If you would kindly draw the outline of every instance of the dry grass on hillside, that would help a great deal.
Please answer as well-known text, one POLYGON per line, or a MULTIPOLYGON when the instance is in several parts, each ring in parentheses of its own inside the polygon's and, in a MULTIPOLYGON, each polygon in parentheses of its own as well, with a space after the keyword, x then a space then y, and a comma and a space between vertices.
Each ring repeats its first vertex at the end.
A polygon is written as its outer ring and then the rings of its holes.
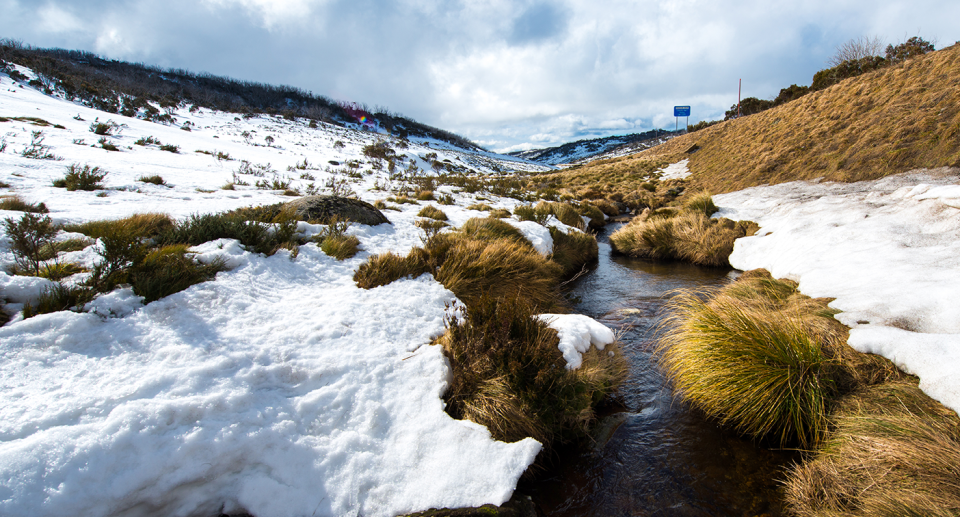
POLYGON ((762 184, 820 178, 847 182, 874 179, 920 167, 960 166, 960 44, 848 80, 762 113, 720 123, 694 133, 675 138, 660 146, 625 158, 598 162, 554 174, 569 189, 591 186, 631 187, 647 171, 688 157, 692 174, 686 183, 696 189, 722 193, 762 184))

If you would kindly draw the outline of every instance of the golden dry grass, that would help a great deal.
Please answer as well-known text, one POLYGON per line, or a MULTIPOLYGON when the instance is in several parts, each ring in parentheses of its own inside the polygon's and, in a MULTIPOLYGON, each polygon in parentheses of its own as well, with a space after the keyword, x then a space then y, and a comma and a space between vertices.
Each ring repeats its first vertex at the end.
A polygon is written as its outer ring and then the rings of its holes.
POLYGON ((160 213, 144 213, 130 216, 125 218, 112 220, 97 220, 79 224, 66 225, 64 229, 67 231, 80 233, 95 239, 118 233, 124 233, 145 238, 157 236, 173 228, 175 224, 169 215, 160 213))
POLYGON ((799 445, 807 449, 819 443, 828 430, 828 416, 837 397, 867 384, 900 378, 899 372, 886 360, 857 353, 845 344, 846 329, 832 318, 834 312, 826 306, 826 300, 812 299, 796 292, 796 283, 772 279, 766 271, 756 270, 721 290, 679 293, 671 302, 658 348, 661 364, 680 397, 712 418, 745 434, 759 438, 767 437, 782 445, 799 445))
POLYGON ((440 221, 444 221, 448 220, 448 216, 441 210, 431 205, 426 205, 416 214, 420 217, 424 217, 429 218, 440 221))
POLYGON ((845 80, 831 87, 757 114, 723 122, 694 133, 675 138, 662 145, 625 158, 592 163, 575 170, 553 173, 572 186, 614 183, 617 188, 628 186, 626 179, 617 184, 610 176, 630 171, 629 175, 638 180, 657 166, 688 158, 692 174, 686 181, 691 187, 722 193, 757 185, 816 178, 846 182, 874 179, 913 169, 960 165, 960 44, 886 68, 845 80))
POLYGON ((795 467, 790 474, 785 489, 787 504, 792 513, 800 517, 880 516, 960 516, 960 421, 956 414, 933 401, 919 390, 913 382, 901 381, 875 386, 850 395, 841 401, 838 409, 831 419, 834 429, 822 449, 813 459, 795 467))

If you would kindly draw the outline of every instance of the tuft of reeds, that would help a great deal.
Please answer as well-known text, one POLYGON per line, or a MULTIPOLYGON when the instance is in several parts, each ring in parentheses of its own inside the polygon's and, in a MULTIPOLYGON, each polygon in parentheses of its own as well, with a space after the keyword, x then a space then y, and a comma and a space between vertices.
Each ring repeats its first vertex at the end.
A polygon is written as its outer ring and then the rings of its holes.
POLYGON ((699 195, 692 198, 683 209, 665 208, 647 212, 643 215, 634 218, 630 223, 613 233, 609 239, 614 251, 635 257, 662 260, 677 260, 712 267, 728 267, 735 240, 755 233, 759 228, 755 223, 748 221, 735 222, 725 218, 711 219, 707 213, 717 209, 708 195, 699 195))
POLYGON ((828 429, 828 414, 835 399, 842 394, 868 384, 896 378, 900 375, 887 360, 866 358, 845 345, 845 332, 823 300, 815 300, 797 293, 793 283, 772 279, 767 272, 759 270, 720 290, 681 292, 668 303, 669 313, 661 327, 662 335, 658 348, 660 363, 681 398, 721 423, 753 437, 771 439, 781 445, 795 445, 810 449, 820 442, 828 429))
POLYGON ((9 195, 7 196, 0 196, 0 210, 17 211, 28 213, 34 213, 45 214, 50 212, 44 203, 32 204, 25 201, 17 195, 9 195))
POLYGON ((358 287, 365 289, 370 289, 388 284, 404 277, 416 277, 430 270, 425 250, 421 248, 415 248, 405 257, 389 252, 372 256, 365 262, 359 266, 353 277, 358 287))
POLYGON ((448 412, 456 418, 467 419, 487 427, 497 440, 512 442, 532 436, 546 446, 585 435, 595 418, 594 405, 619 385, 626 373, 626 361, 616 348, 601 353, 594 348, 584 356, 584 364, 578 370, 566 370, 555 332, 533 316, 535 308, 521 298, 499 298, 481 297, 468 306, 466 318, 447 322, 448 332, 438 340, 450 362, 453 373, 451 386, 444 395, 448 412))
POLYGON ((598 259, 598 245, 595 237, 587 233, 576 231, 564 232, 555 228, 550 228, 550 233, 553 239, 553 250, 550 259, 561 267, 563 278, 569 278, 576 275, 589 265, 595 263, 598 259))
POLYGON ((326 254, 339 260, 344 260, 354 256, 359 252, 360 241, 356 236, 350 235, 332 235, 323 239, 320 245, 321 250, 326 254))
POLYGON ((426 205, 416 214, 420 217, 425 217, 430 218, 435 220, 444 221, 448 220, 448 216, 441 210, 431 205, 426 205))
POLYGON ((903 381, 878 385, 841 399, 831 421, 834 428, 818 453, 810 460, 793 468, 785 487, 786 501, 791 513, 800 517, 879 516, 954 516, 960 514, 960 421, 956 414, 935 403, 918 389, 913 382, 903 381))
POLYGON ((135 214, 124 218, 112 220, 96 220, 83 223, 65 225, 64 230, 71 232, 80 233, 94 239, 118 233, 129 233, 141 238, 152 238, 158 236, 174 227, 174 223, 169 215, 160 213, 135 214))
POLYGON ((707 217, 711 216, 719 210, 719 209, 712 200, 712 196, 707 192, 700 192, 687 199, 684 204, 684 208, 689 211, 701 213, 707 217))

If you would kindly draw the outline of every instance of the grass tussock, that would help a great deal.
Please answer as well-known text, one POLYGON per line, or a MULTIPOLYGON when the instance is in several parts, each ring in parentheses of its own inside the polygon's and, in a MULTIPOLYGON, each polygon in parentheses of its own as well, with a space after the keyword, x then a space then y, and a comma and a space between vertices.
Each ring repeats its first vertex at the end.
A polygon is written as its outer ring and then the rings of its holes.
POLYGON ((606 218, 604 212, 597 206, 589 202, 583 202, 576 208, 579 214, 590 219, 588 226, 591 231, 599 231, 603 229, 606 223, 606 218))
POLYGON ((143 213, 130 216, 125 218, 112 220, 96 220, 83 223, 66 225, 63 229, 69 232, 81 233, 93 239, 97 239, 109 235, 121 233, 128 233, 143 238, 154 238, 174 228, 174 222, 169 215, 160 213, 143 213))
POLYGON ((484 218, 471 218, 461 226, 460 232, 472 238, 484 241, 490 241, 498 239, 506 239, 521 245, 533 246, 529 240, 514 226, 506 222, 496 218, 490 217, 484 218))
POLYGON ((626 361, 615 347, 601 353, 594 348, 584 356, 584 364, 578 370, 567 370, 559 349, 556 332, 532 317, 536 310, 521 298, 499 298, 483 297, 468 305, 466 320, 448 321, 448 332, 438 340, 449 360, 453 371, 453 381, 445 396, 448 411, 456 418, 467 419, 487 427, 496 439, 510 443, 531 436, 546 445, 585 435, 595 418, 594 407, 598 401, 613 391, 626 375, 626 361))
POLYGON ((794 468, 785 487, 787 505, 793 514, 802 517, 877 516, 907 515, 916 516, 955 516, 960 514, 960 421, 955 414, 932 401, 911 382, 895 382, 872 387, 840 400, 838 411, 831 418, 834 428, 821 451, 810 460, 794 468))
POLYGON ((431 205, 426 205, 416 214, 420 217, 424 217, 436 220, 443 221, 448 220, 448 216, 441 210, 431 205))
POLYGON ((721 423, 749 436, 769 439, 781 445, 798 445, 808 449, 821 442, 828 429, 828 415, 834 401, 841 395, 866 384, 896 378, 897 370, 880 358, 868 358, 845 346, 845 328, 834 320, 824 301, 811 299, 796 292, 794 283, 772 279, 764 270, 759 270, 718 291, 680 293, 669 304, 670 313, 663 325, 663 335, 658 349, 661 365, 681 398, 721 423))
POLYGON ((611 235, 610 241, 615 251, 634 257, 661 260, 675 260, 713 267, 728 267, 730 255, 736 239, 754 234, 759 228, 755 223, 748 221, 735 222, 725 218, 711 219, 706 213, 716 208, 709 196, 696 196, 682 209, 662 209, 645 212, 611 235))
POLYGON ((92 167, 89 165, 80 166, 79 164, 73 164, 67 167, 67 172, 64 177, 53 181, 53 186, 71 191, 81 190, 86 191, 92 191, 104 188, 102 182, 108 172, 98 167, 92 167))
POLYGON ((350 235, 335 235, 324 238, 320 245, 321 250, 326 254, 338 260, 343 260, 354 257, 359 252, 360 246, 360 241, 356 236, 350 235))
POLYGON ((568 203, 562 202, 554 202, 540 201, 534 208, 537 212, 544 213, 555 216, 558 220, 564 224, 581 230, 585 229, 586 225, 574 206, 568 203))
POLYGON ((198 263, 189 256, 187 250, 188 246, 184 244, 176 244, 162 247, 151 251, 145 255, 141 262, 135 264, 128 277, 135 294, 144 297, 144 302, 148 303, 178 292, 198 283, 213 279, 218 272, 225 270, 224 264, 218 261, 208 264, 198 263))
POLYGON ((554 242, 551 260, 560 266, 564 278, 569 278, 576 275, 589 265, 595 263, 598 258, 598 245, 595 237, 587 233, 576 231, 564 232, 555 228, 550 228, 550 233, 554 242))
POLYGON ((44 203, 32 204, 25 201, 17 195, 9 195, 7 196, 0 196, 0 210, 17 211, 28 213, 32 213, 45 214, 50 212, 44 203))
POLYGON ((372 256, 365 262, 359 266, 353 278, 359 288, 370 289, 388 284, 405 277, 416 277, 430 270, 427 253, 421 248, 416 248, 406 256, 402 256, 389 252, 372 256))

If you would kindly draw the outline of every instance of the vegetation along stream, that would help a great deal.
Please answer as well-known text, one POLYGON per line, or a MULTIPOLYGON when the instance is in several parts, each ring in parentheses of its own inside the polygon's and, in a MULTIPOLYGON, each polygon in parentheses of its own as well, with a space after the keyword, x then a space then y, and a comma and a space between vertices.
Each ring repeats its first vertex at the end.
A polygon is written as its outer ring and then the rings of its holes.
POLYGON ((597 268, 577 281, 570 294, 580 299, 577 310, 622 331, 622 345, 631 362, 629 376, 620 391, 620 403, 603 417, 591 447, 559 448, 548 472, 537 476, 537 480, 521 483, 520 491, 531 496, 544 514, 552 516, 652 516, 781 515, 782 510, 777 493, 782 468, 798 457, 788 451, 771 451, 721 428, 674 399, 669 383, 658 370, 653 353, 655 346, 655 330, 662 307, 673 290, 724 285, 734 277, 728 269, 713 269, 677 263, 664 264, 612 255, 607 236, 616 228, 609 227, 599 238, 600 256, 597 268))

